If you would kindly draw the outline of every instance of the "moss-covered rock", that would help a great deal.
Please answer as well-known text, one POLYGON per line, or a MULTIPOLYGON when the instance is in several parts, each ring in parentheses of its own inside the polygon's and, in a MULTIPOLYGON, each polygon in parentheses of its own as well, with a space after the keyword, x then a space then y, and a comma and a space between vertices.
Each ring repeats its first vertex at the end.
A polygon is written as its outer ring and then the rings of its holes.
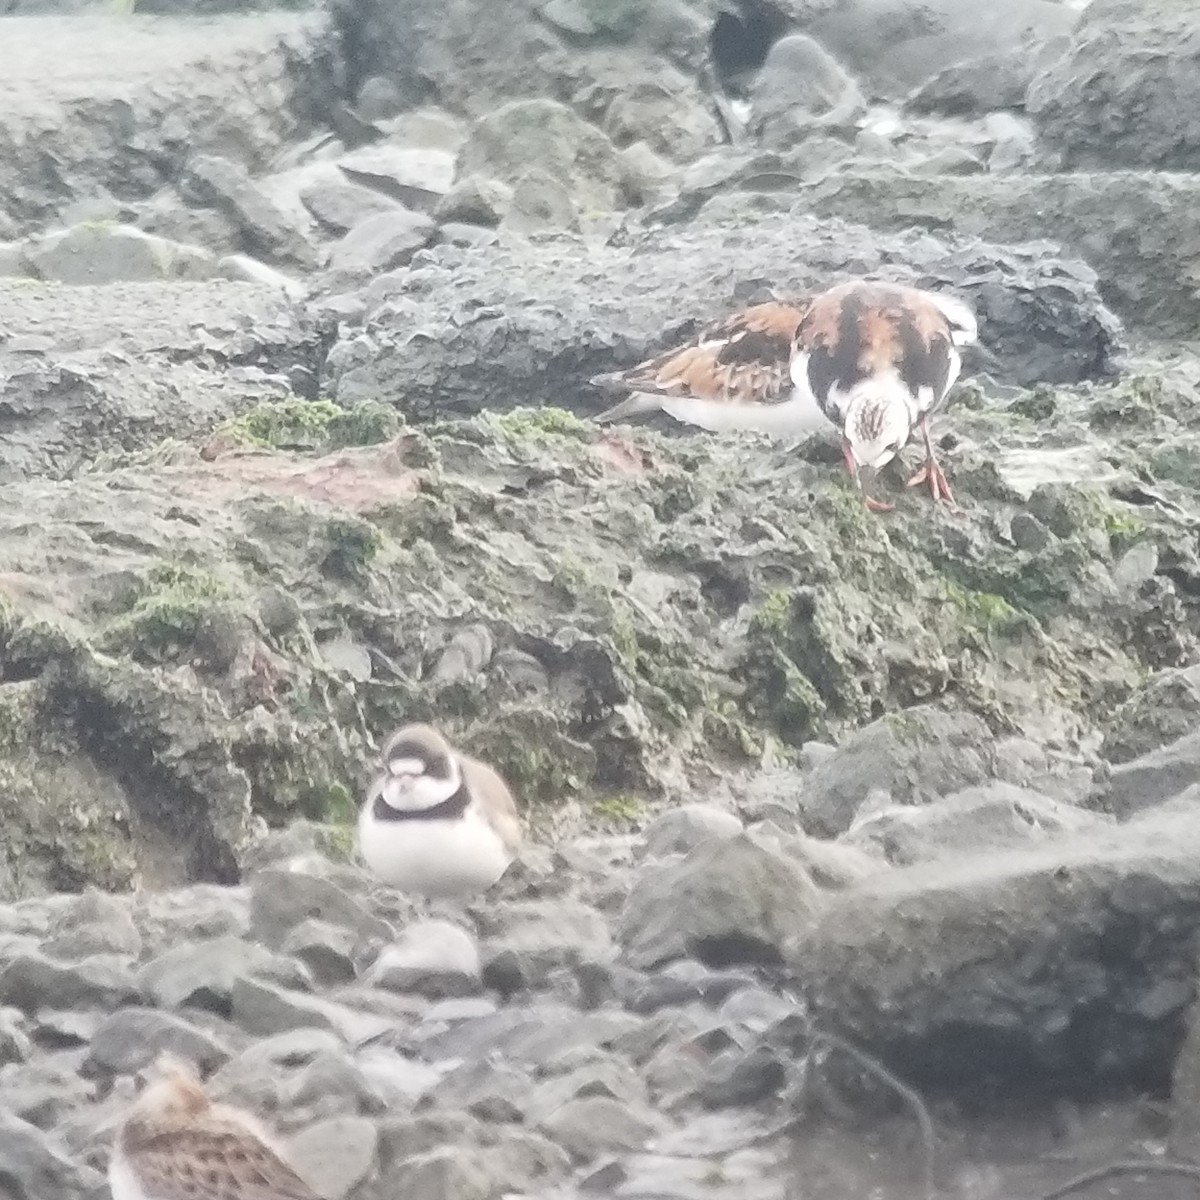
MULTIPOLYGON (((1163 645, 1186 638, 1193 604, 1158 569, 1192 570, 1170 523, 1092 480, 1028 484, 998 446, 994 407, 961 415, 975 440, 948 460, 963 509, 954 515, 886 476, 877 489, 896 492, 897 512, 876 517, 818 445, 797 452, 750 437, 671 437, 600 430, 556 409, 437 422, 374 446, 330 449, 328 407, 313 404, 310 449, 277 448, 295 435, 281 410, 254 428, 253 449, 220 449, 208 460, 147 452, 78 478, 70 506, 43 484, 18 485, 0 521, 0 568, 8 596, 0 611, 0 763, 23 833, 11 841, 4 886, 11 890, 94 879, 112 887, 161 868, 163 840, 187 848, 174 864, 187 877, 232 878, 254 813, 275 824, 303 815, 348 833, 374 747, 396 722, 431 719, 504 771, 537 823, 569 808, 608 824, 716 772, 946 696, 995 725, 1076 738, 1102 727, 1159 662, 1163 645), (472 627, 486 634, 468 668, 444 669, 447 646, 472 627), (89 799, 80 817, 63 812, 65 794, 89 799)), ((1060 389, 1054 400, 1060 429, 1095 398, 1060 389)), ((1007 438, 1042 453, 1035 424, 1006 425, 1007 438)))

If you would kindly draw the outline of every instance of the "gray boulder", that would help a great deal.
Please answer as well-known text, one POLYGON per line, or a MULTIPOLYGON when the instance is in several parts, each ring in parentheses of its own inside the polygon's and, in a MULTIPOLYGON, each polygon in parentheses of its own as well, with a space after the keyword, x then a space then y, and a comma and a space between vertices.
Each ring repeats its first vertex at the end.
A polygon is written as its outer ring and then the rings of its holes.
POLYGON ((1118 710, 1103 742, 1102 751, 1104 758, 1113 763, 1124 763, 1159 749, 1200 727, 1200 665, 1183 668, 1170 668, 1157 673, 1118 710))
POLYGON ((563 189, 579 209, 609 211, 617 207, 622 172, 617 150, 608 137, 565 105, 548 99, 534 99, 509 102, 476 122, 459 154, 458 169, 460 176, 476 174, 516 186, 532 171, 542 172, 563 189))
POLYGON ((1200 811, 1143 818, 1109 834, 1059 840, 1047 846, 902 869, 867 881, 833 898, 813 932, 797 945, 794 956, 816 1024, 848 1036, 918 1086, 949 1087, 1001 1081, 1013 1090, 1044 1089, 1068 1078, 1074 1088, 1133 1077, 1167 1077, 1178 1046, 1180 1022, 1194 996, 1197 971, 1193 934, 1200 905, 1200 811))
POLYGON ((227 153, 233 145, 246 163, 262 163, 276 154, 282 141, 304 135, 328 83, 328 60, 312 33, 312 19, 295 13, 254 14, 205 27, 203 38, 186 21, 113 21, 111 12, 98 10, 63 21, 40 17, 6 18, 3 39, 6 57, 0 119, 0 212, 10 213, 22 232, 31 232, 62 212, 64 203, 110 193, 127 202, 148 197, 176 178, 189 156, 227 153))
POLYGON ((1110 778, 1100 794, 1106 807, 1119 817, 1125 818, 1179 797, 1200 783, 1200 730, 1194 730, 1176 740, 1113 768, 1110 778))
MULTIPOLYGON (((919 227, 1006 242, 1050 237, 1095 269, 1095 286, 1121 320, 1166 336, 1190 336, 1200 316, 1195 289, 1176 265, 1200 253, 1200 181, 1195 175, 1113 173, 922 178, 883 171, 842 171, 801 188, 805 210, 820 216, 867 222, 883 230, 919 227)), ((1049 359, 1037 369, 1048 382, 1059 374, 1049 359)), ((1085 361, 1093 357, 1082 339, 1076 347, 1085 361)), ((1081 364, 1065 364, 1061 381, 1078 370, 1081 364)), ((983 334, 995 350, 993 326, 990 320, 983 334)), ((1035 320, 1057 321, 1057 315, 1047 311, 1035 320)))
POLYGON ((813 39, 803 34, 795 34, 781 39, 773 45, 750 90, 751 112, 749 128, 764 144, 773 148, 787 147, 817 129, 849 129, 865 112, 865 101, 857 84, 839 63, 813 39))
POLYGON ((644 970, 678 958, 694 957, 716 965, 742 961, 777 963, 812 917, 820 902, 816 887, 802 869, 772 849, 743 834, 731 839, 720 837, 703 842, 679 862, 669 865, 650 863, 643 869, 627 898, 617 932, 627 962, 644 970))
POLYGON ((841 61, 872 94, 895 100, 948 66, 1005 49, 1028 49, 1070 29, 1074 15, 1065 6, 1044 0, 1018 0, 1001 6, 983 0, 848 0, 826 7, 804 27, 841 61))
POLYGON ((1144 168, 1172 171, 1194 171, 1200 168, 1200 8, 1177 0, 1097 1, 1084 13, 1066 51, 1031 81, 1025 106, 1037 124, 1044 148, 1056 157, 1058 166, 1072 170, 1144 168))
POLYGON ((969 787, 926 806, 892 805, 858 823, 846 840, 855 846, 882 851, 890 863, 900 865, 1040 844, 1057 835, 1091 832, 1112 823, 1110 818, 1083 810, 1031 790, 1000 781, 969 787))
POLYGON ((745 296, 768 285, 780 296, 796 295, 854 270, 959 292, 978 309, 984 341, 999 354, 1007 381, 1025 385, 1044 378, 1066 383, 1109 373, 1120 329, 1097 296, 1093 273, 1078 260, 1062 259, 1049 245, 1002 246, 956 237, 938 238, 910 231, 892 235, 799 213, 765 215, 757 221, 701 222, 682 230, 632 230, 587 249, 587 287, 580 287, 582 244, 568 235, 540 239, 536 248, 510 242, 474 251, 458 249, 443 262, 437 247, 419 269, 420 294, 391 297, 382 310, 368 313, 372 328, 369 354, 352 345, 361 333, 348 326, 326 361, 329 385, 340 402, 400 398, 406 413, 417 416, 545 404, 594 413, 608 401, 588 381, 592 375, 632 364, 745 302, 745 296))
POLYGON ((90 1200, 99 1195, 104 1182, 100 1173, 87 1166, 77 1165, 57 1139, 30 1123, 0 1107, 0 1184, 8 1195, 7 1181, 12 1180, 18 1200, 50 1200, 90 1200))
POLYGON ((894 802, 919 805, 987 780, 993 775, 992 738, 984 723, 972 714, 922 706, 886 716, 853 733, 833 754, 816 766, 804 783, 800 799, 800 813, 808 832, 831 837, 850 829, 861 806, 873 792, 886 792, 894 802))

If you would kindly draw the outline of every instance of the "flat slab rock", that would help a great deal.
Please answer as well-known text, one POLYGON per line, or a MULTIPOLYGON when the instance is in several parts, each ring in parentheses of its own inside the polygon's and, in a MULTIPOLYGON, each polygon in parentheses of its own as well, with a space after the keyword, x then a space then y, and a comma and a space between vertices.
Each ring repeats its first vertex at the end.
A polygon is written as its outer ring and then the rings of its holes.
POLYGON ((125 197, 151 195, 187 156, 236 146, 250 158, 268 159, 283 141, 304 130, 295 108, 299 93, 319 80, 320 68, 314 65, 317 22, 311 15, 279 12, 244 15, 234 20, 190 20, 167 17, 115 19, 112 12, 5 17, 0 47, 0 206, 28 230, 57 212, 64 196, 103 195, 106 188, 125 197), (46 161, 54 161, 53 183, 41 186, 46 161))
POLYGON ((305 370, 317 357, 320 335, 275 287, 223 280, 75 287, 24 280, 0 280, 0 436, 4 443, 0 483, 70 468, 138 437, 147 441, 168 436, 189 437, 208 430, 223 417, 256 402, 290 396, 288 372, 305 370), (223 386, 214 386, 214 366, 224 366, 223 386))
POLYGON ((918 1086, 952 1086, 998 1080, 1022 1090, 1050 1088, 1058 1081, 1163 1083, 1168 1077, 1196 986, 1195 928, 1200 914, 1200 812, 1159 812, 1091 838, 1073 837, 1047 846, 904 869, 880 875, 833 897, 819 924, 793 952, 817 1025, 852 1038, 918 1086))
POLYGON ((467 413, 522 404, 553 404, 589 414, 612 402, 586 381, 596 373, 626 366, 693 333, 703 324, 772 291, 780 297, 800 295, 851 274, 871 274, 960 293, 978 309, 983 340, 1002 357, 1006 383, 1033 384, 1053 365, 1056 383, 1106 376, 1118 349, 1119 325, 1099 299, 1094 271, 1045 242, 1005 247, 961 237, 936 238, 919 232, 879 233, 854 225, 789 212, 731 224, 699 223, 684 230, 618 232, 605 244, 566 235, 541 235, 532 243, 509 237, 496 246, 472 250, 446 246, 420 252, 389 293, 367 292, 368 336, 349 326, 328 359, 330 381, 340 402, 401 397, 410 415, 467 413))

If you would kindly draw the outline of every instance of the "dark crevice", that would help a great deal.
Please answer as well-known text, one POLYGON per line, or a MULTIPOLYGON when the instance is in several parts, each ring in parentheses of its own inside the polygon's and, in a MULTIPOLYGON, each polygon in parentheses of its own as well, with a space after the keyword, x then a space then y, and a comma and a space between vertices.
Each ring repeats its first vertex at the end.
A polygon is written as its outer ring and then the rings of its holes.
POLYGON ((754 73, 762 66, 772 45, 787 31, 788 21, 785 15, 771 4, 744 3, 721 11, 713 25, 709 37, 709 50, 718 85, 730 97, 741 98, 745 96, 754 73))

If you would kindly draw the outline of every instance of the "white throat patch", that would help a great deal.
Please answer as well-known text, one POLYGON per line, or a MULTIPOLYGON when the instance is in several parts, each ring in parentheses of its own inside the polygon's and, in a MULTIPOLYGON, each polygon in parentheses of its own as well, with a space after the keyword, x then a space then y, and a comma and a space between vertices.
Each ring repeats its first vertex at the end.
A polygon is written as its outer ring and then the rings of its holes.
POLYGON ((418 811, 436 806, 446 801, 458 791, 462 783, 461 771, 457 760, 451 756, 449 777, 442 779, 425 774, 425 763, 418 759, 406 758, 397 759, 387 764, 380 783, 380 795, 390 807, 399 811, 418 811))

